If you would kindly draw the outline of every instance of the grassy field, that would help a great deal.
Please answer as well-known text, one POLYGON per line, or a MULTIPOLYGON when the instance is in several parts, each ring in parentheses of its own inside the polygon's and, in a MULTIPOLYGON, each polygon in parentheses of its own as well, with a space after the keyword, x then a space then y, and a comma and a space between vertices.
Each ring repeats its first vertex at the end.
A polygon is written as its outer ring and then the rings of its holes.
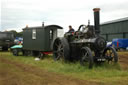
MULTIPOLYGON (((128 85, 128 69, 123 70, 120 64, 121 63, 111 65, 106 63, 104 63, 100 65, 95 65, 93 69, 89 69, 86 67, 81 66, 79 63, 80 62, 72 63, 65 63, 62 61, 56 61, 58 62, 53 61, 52 56, 48 56, 43 59, 44 60, 36 61, 35 62, 34 57, 28 56, 30 57, 26 56, 14 56, 9 52, 0 52, 0 56, 4 57, 3 58, 18 62, 23 63, 23 64, 28 65, 35 66, 41 69, 48 70, 46 71, 51 72, 64 75, 66 76, 70 76, 76 78, 89 81, 92 82, 97 82, 101 84, 99 85, 128 85)), ((10 65, 11 66, 7 65, 6 65, 0 62, 0 68, 7 67, 7 66, 10 67, 14 68, 10 65)), ((119 55, 125 54, 123 53, 119 53, 119 55)), ((126 57, 128 54, 128 53, 125 53, 126 57)), ((15 69, 11 69, 9 70, 13 70, 15 69)), ((128 63, 128 60, 127 61, 128 63)))

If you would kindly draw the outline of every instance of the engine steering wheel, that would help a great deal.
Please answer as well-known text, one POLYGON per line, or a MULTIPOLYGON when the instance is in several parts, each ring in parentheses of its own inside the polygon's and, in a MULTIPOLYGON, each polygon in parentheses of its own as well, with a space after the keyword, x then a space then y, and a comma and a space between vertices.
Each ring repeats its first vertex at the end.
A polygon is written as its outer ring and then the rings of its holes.
POLYGON ((83 25, 80 25, 78 29, 75 33, 77 36, 83 34, 83 33, 85 30, 86 28, 87 30, 87 26, 82 24, 83 25))
POLYGON ((86 25, 80 25, 78 31, 79 32, 86 32, 88 30, 86 25))

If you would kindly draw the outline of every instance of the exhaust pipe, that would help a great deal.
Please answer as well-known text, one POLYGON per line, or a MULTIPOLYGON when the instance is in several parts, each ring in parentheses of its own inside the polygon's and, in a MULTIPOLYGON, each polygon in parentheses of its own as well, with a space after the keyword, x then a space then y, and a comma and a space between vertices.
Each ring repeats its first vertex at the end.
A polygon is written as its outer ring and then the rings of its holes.
POLYGON ((100 12, 99 14, 100 8, 95 8, 93 9, 94 13, 94 19, 95 31, 96 35, 99 35, 100 33, 100 16, 99 18, 100 12))

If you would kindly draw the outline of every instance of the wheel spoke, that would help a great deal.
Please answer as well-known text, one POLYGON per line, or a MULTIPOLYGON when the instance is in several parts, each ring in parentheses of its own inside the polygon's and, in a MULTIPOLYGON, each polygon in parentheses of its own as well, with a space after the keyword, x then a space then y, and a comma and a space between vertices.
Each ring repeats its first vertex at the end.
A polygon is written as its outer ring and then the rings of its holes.
POLYGON ((63 51, 63 48, 58 49, 61 51, 63 51))
POLYGON ((88 53, 86 52, 84 56, 87 56, 88 53))
POLYGON ((63 46, 64 45, 60 44, 60 48, 63 48, 63 46))
POLYGON ((82 60, 87 61, 88 61, 88 57, 87 54, 89 53, 85 52, 87 53, 83 53, 83 55, 82 60))
POLYGON ((57 44, 54 45, 58 48, 60 46, 57 44))
POLYGON ((59 58, 60 60, 61 55, 60 57, 60 53, 59 52, 56 56, 57 61, 59 58))
POLYGON ((110 55, 111 57, 113 53, 111 51, 110 55))
POLYGON ((107 50, 105 54, 107 56, 109 56, 109 54, 107 50))

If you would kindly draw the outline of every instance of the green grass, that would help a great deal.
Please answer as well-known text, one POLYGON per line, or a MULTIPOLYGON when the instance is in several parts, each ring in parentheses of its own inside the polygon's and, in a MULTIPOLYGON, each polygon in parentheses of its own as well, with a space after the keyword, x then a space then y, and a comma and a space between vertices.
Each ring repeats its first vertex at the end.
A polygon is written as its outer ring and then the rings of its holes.
POLYGON ((128 77, 128 70, 122 70, 119 64, 111 65, 110 65, 106 63, 104 63, 100 65, 95 65, 93 69, 89 69, 86 67, 81 66, 79 63, 80 62, 72 63, 66 63, 62 61, 56 61, 58 62, 53 61, 52 56, 48 56, 42 60, 38 61, 36 61, 35 62, 34 57, 22 56, 13 56, 11 53, 7 52, 2 52, 1 54, 0 52, 0 56, 2 56, 9 59, 16 61, 18 61, 22 63, 31 65, 36 66, 40 68, 44 69, 48 71, 57 73, 62 74, 67 76, 71 76, 77 78, 86 80, 90 81, 94 81, 102 83, 100 84, 103 85, 120 85, 120 84, 124 85, 128 85, 128 81, 127 83, 128 77))

